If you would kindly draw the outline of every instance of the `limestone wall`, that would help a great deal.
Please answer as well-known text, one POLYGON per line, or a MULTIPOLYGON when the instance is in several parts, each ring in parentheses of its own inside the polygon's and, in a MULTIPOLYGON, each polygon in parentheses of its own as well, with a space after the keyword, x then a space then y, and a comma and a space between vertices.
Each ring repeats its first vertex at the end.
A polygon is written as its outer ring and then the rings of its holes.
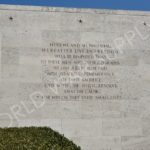
POLYGON ((85 150, 149 150, 150 144, 150 12, 127 11, 115 10, 117 11, 108 10, 76 9, 37 7, 0 5, 0 103, 0 127, 17 126, 48 126, 62 133, 79 145, 85 150))

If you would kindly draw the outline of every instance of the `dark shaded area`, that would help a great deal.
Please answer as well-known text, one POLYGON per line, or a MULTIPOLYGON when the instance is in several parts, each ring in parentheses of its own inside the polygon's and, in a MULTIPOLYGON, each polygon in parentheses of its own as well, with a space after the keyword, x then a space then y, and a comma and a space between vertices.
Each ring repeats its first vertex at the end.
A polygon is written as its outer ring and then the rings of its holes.
POLYGON ((83 22, 81 19, 77 20, 80 21, 78 22, 82 24, 83 22))
POLYGON ((57 132, 56 132, 49 128, 45 127, 25 127, 23 128, 3 128, 5 129, 0 128, 0 150, 81 150, 80 147, 76 146, 72 141, 70 141, 62 135, 57 132))
POLYGON ((147 26, 147 23, 146 22, 142 23, 145 25, 143 26, 147 26))
POLYGON ((13 17, 11 15, 9 18, 10 21, 13 21, 13 17))

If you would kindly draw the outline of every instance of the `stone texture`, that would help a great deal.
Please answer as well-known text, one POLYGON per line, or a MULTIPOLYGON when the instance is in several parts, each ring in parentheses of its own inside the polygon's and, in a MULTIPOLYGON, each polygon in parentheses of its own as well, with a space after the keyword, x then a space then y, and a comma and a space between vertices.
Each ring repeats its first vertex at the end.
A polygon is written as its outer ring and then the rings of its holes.
POLYGON ((150 140, 150 57, 150 12, 111 10, 79 9, 63 8, 16 6, 0 5, 0 127, 17 126, 48 126, 60 132, 77 143, 85 150, 149 150, 150 140))

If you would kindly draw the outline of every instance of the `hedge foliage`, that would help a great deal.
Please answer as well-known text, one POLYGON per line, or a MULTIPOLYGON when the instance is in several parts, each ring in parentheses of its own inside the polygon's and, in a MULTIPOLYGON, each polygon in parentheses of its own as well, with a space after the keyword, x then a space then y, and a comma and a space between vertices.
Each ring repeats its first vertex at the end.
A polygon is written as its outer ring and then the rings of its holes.
POLYGON ((22 128, 0 128, 0 150, 81 150, 80 147, 76 146, 72 141, 70 141, 62 135, 61 135, 57 132, 56 132, 49 128, 45 127, 26 127, 22 128))

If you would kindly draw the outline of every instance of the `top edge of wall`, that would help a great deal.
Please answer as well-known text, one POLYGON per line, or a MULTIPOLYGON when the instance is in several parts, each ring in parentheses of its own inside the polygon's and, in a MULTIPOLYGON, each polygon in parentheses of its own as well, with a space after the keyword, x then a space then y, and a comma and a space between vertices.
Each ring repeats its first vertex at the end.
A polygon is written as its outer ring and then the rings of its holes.
POLYGON ((35 11, 40 12, 38 11, 43 12, 57 12, 74 13, 89 13, 93 14, 91 13, 98 14, 107 14, 112 15, 110 14, 117 15, 125 15, 142 16, 150 16, 150 11, 145 11, 129 10, 118 10, 104 9, 82 8, 75 8, 61 7, 57 7, 41 6, 35 6, 19 5, 14 5, 0 4, 0 10, 4 10, 21 11, 35 11))

